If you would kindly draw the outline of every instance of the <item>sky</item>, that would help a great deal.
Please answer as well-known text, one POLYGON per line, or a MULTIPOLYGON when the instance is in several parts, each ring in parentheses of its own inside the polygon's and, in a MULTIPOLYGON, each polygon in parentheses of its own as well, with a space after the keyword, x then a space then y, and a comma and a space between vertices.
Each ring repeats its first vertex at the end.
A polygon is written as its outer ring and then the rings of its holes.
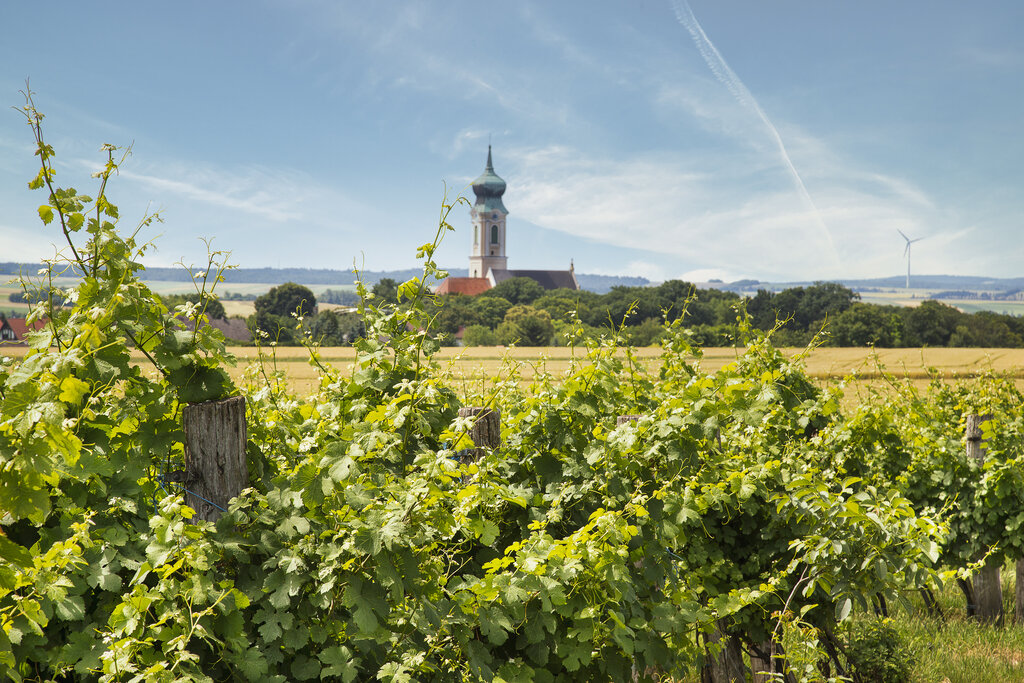
MULTIPOLYGON (((140 234, 154 244, 143 259, 148 265, 204 264, 207 239, 239 266, 387 270, 416 266, 416 246, 432 240, 445 197, 472 196, 469 185, 484 169, 490 143, 496 172, 507 182, 509 268, 567 268, 572 260, 578 272, 664 279, 793 281, 883 277, 907 272, 903 233, 910 237, 913 273, 1015 277, 1024 275, 1024 134, 1024 4, 1017 0, 953 1, 689 0, 465 2, 458 0, 366 2, 294 0, 111 2, 0 3, 0 181, 0 261, 32 261, 53 256, 63 236, 36 216, 45 195, 26 186, 37 171, 30 130, 18 113, 26 78, 45 117, 44 134, 57 153, 57 182, 93 194, 104 142, 132 148, 108 192, 129 232, 147 212, 159 211, 162 221, 140 234)), ((471 241, 469 207, 459 205, 448 217, 453 226, 437 255, 443 267, 467 268, 471 241)))

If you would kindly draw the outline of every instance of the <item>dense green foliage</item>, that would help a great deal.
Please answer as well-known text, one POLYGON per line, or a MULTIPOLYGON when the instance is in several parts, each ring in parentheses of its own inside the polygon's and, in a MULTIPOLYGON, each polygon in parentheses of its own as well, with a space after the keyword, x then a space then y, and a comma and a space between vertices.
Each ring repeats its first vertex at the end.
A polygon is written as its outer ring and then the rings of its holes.
POLYGON ((853 664, 852 668, 860 678, 875 683, 905 683, 909 680, 914 661, 893 622, 889 618, 876 621, 852 622, 848 633, 847 654, 853 664))
MULTIPOLYGON (((624 345, 656 346, 664 335, 664 323, 680 318, 700 346, 733 346, 743 344, 738 321, 748 315, 751 326, 763 332, 773 331, 775 343, 781 346, 803 346, 812 342, 827 346, 872 346, 883 348, 927 346, 1017 348, 1024 346, 1024 318, 984 311, 968 315, 940 302, 928 300, 915 307, 861 303, 855 292, 835 283, 819 283, 805 287, 795 287, 775 293, 763 290, 748 298, 723 290, 699 289, 687 282, 670 281, 651 287, 615 287, 605 295, 565 289, 546 291, 530 278, 512 278, 476 297, 454 294, 438 297, 442 305, 431 324, 445 344, 453 344, 460 329, 474 328, 467 345, 518 344, 522 346, 566 345, 572 327, 580 323, 592 336, 620 331, 624 345), (524 319, 523 310, 531 312, 529 319, 524 319)), ((291 315, 269 317, 259 310, 251 322, 282 344, 302 343, 291 315)), ((377 303, 395 303, 397 283, 386 278, 372 286, 377 303)), ((321 335, 323 345, 348 344, 357 332, 358 324, 351 320, 342 336, 321 335)), ((356 293, 330 293, 319 298, 324 301, 354 305, 360 302, 356 293)))
MULTIPOLYGON (((705 663, 714 631, 758 651, 774 636, 802 677, 852 669, 838 650, 837 624, 875 600, 952 577, 945 571, 979 559, 997 542, 1001 553, 1020 554, 1021 397, 994 377, 981 393, 961 388, 866 399, 851 416, 840 411, 841 390, 817 388, 801 367, 741 319, 735 330, 749 345, 736 361, 713 373, 703 370, 693 332, 678 314, 662 329, 662 363, 650 374, 633 359, 621 335, 588 336, 582 322, 562 331, 578 353, 568 373, 521 386, 511 363, 498 383, 459 396, 432 356, 441 347, 430 326, 443 308, 425 285, 444 276, 432 261, 453 205, 444 204, 437 237, 420 248, 424 274, 397 285, 391 302, 360 288, 364 329, 350 377, 323 363, 315 343, 308 348, 322 380, 311 396, 296 396, 266 365, 253 368, 241 388, 226 381, 223 337, 207 325, 188 330, 138 278, 140 246, 118 234, 104 185, 115 169, 112 147, 96 200, 53 185, 52 149, 42 140, 39 116, 29 98, 24 111, 36 135, 42 171, 30 185, 48 193, 39 215, 63 229, 73 261, 86 273, 67 311, 50 310, 24 361, 0 364, 0 674, 13 680, 627 681, 692 671, 705 663), (216 524, 193 520, 169 474, 182 468, 181 407, 237 392, 247 396, 251 484, 216 524), (472 419, 457 416, 463 400, 501 410, 504 443, 471 460, 463 456, 472 419), (992 413, 991 466, 968 462, 957 444, 965 413, 992 413), (152 362, 147 371, 129 364, 130 347, 141 349, 152 362)), ((540 317, 537 301, 509 306, 505 316, 540 317)), ((221 268, 210 263, 197 276, 215 287, 221 268)), ((300 336, 314 336, 296 319, 300 336)))
POLYGON ((529 345, 522 336, 503 335, 497 330, 505 319, 481 313, 482 303, 494 296, 548 313, 557 331, 547 343, 565 344, 565 332, 577 320, 594 334, 620 328, 627 344, 639 346, 656 345, 662 336, 662 320, 674 321, 682 315, 696 342, 704 346, 734 346, 742 343, 737 320, 745 314, 754 328, 765 332, 774 330, 775 343, 785 346, 804 346, 812 341, 829 346, 919 347, 926 346, 1019 348, 1024 345, 1024 318, 990 312, 967 314, 937 301, 924 301, 917 307, 891 306, 862 303, 856 293, 836 283, 822 283, 775 292, 762 290, 747 299, 728 291, 697 288, 689 283, 675 280, 649 287, 616 287, 602 295, 586 291, 561 290, 545 291, 529 278, 513 278, 477 297, 454 295, 442 297, 445 307, 438 329, 453 338, 460 327, 483 325, 495 333, 491 338, 475 332, 477 343, 508 343, 518 338, 520 345, 529 345))

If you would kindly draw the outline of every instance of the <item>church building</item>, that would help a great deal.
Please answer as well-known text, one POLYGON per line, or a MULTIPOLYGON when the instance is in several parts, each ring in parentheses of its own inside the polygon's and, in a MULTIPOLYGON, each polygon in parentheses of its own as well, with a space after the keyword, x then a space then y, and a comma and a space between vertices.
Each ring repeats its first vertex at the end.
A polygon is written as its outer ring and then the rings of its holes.
POLYGON ((473 242, 469 260, 469 277, 449 277, 437 287, 437 294, 459 293, 469 295, 477 295, 506 280, 516 277, 527 277, 533 279, 544 288, 549 290, 563 288, 578 290, 579 286, 572 265, 565 271, 543 270, 508 270, 506 249, 506 220, 508 213, 502 200, 507 184, 494 172, 491 150, 489 145, 486 167, 483 174, 471 184, 476 199, 471 211, 473 242))

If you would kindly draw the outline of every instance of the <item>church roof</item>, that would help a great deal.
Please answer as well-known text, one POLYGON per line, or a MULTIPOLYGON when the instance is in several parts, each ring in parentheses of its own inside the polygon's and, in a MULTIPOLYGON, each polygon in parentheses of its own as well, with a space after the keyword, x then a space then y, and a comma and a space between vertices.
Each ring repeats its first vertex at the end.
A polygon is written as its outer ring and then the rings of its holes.
POLYGON ((440 283, 436 291, 437 294, 462 294, 472 296, 478 295, 490 289, 493 286, 488 278, 460 277, 449 277, 440 283))
POLYGON ((505 181, 494 172, 490 144, 488 150, 487 164, 483 174, 473 181, 472 186, 476 199, 474 206, 478 211, 492 211, 499 210, 506 214, 508 213, 501 199, 507 187, 505 181))
POLYGON ((565 271, 553 270, 516 270, 496 269, 492 268, 489 272, 495 285, 506 280, 516 277, 527 277, 533 279, 545 289, 550 290, 564 288, 578 290, 579 286, 575 278, 574 271, 570 269, 565 271))

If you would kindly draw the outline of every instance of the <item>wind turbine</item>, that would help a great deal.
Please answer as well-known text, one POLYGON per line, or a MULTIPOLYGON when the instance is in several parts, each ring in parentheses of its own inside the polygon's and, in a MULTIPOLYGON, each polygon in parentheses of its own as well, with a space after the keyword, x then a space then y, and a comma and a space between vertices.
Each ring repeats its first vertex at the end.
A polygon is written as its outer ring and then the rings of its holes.
POLYGON ((924 238, 919 238, 911 239, 904 234, 901 230, 897 229, 899 233, 906 241, 906 245, 904 254, 907 259, 906 289, 910 289, 910 265, 911 261, 910 256, 910 248, 912 243, 919 241, 924 238))

